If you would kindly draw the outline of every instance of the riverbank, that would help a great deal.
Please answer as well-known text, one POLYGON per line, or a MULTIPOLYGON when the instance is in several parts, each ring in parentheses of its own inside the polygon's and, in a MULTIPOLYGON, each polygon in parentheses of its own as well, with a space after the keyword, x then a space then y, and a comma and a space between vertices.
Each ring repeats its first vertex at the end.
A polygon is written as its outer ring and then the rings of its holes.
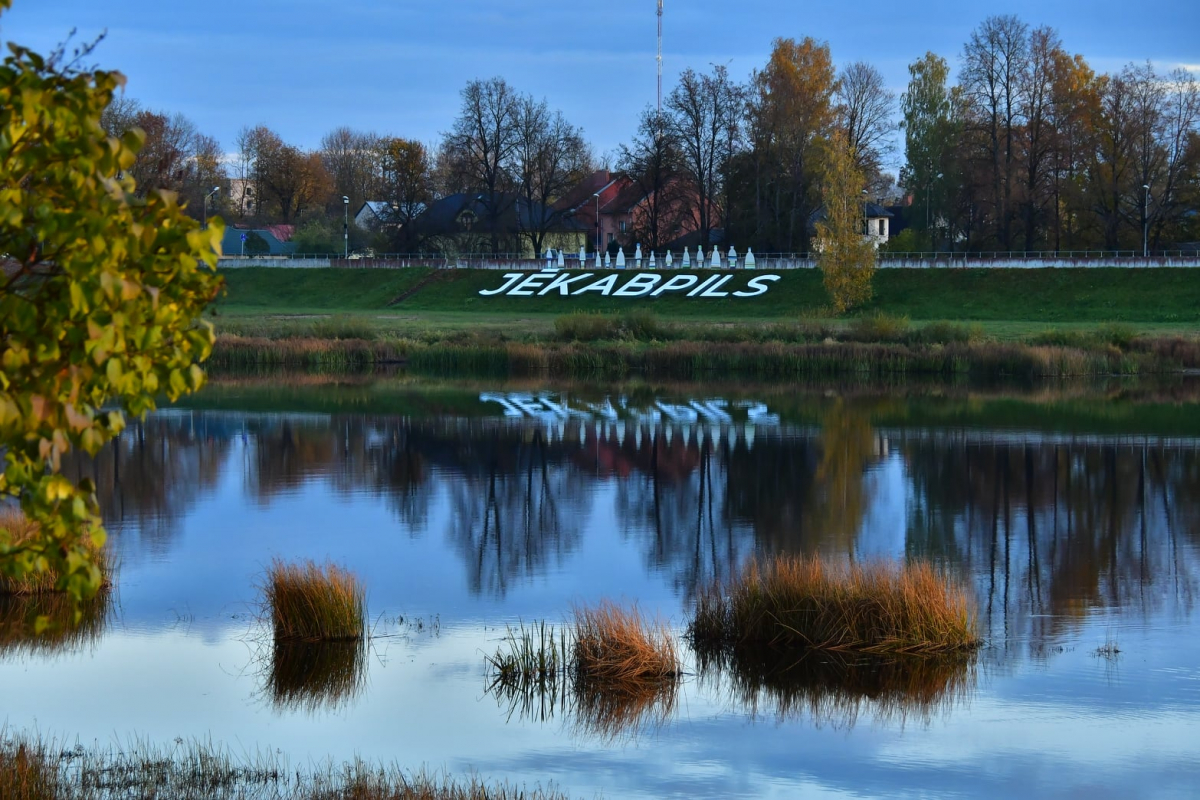
MULTIPOLYGON (((633 375, 689 380, 724 375, 777 379, 838 375, 921 374, 979 379, 1122 375, 1172 372, 1200 367, 1200 272, 1179 269, 971 270, 891 270, 878 273, 873 303, 850 318, 831 318, 819 271, 795 270, 774 275, 739 272, 726 297, 687 296, 680 293, 619 298, 598 292, 512 296, 511 290, 527 276, 490 270, 412 270, 307 269, 303 270, 242 269, 227 272, 228 292, 209 312, 220 334, 210 367, 219 371, 264 366, 342 370, 396 363, 423 374, 618 378, 633 375)), ((677 279, 702 285, 733 279, 728 272, 652 273, 659 286, 677 279)), ((608 281, 608 290, 634 274, 611 271, 588 277, 573 273, 541 274, 540 280, 608 281)))
MULTIPOLYGON (((228 291, 214 306, 218 314, 229 316, 365 313, 385 319, 415 315, 461 314, 492 319, 515 316, 547 319, 572 312, 617 313, 635 308, 649 310, 663 319, 714 322, 811 319, 827 318, 831 305, 818 270, 752 271, 658 271, 662 284, 678 276, 695 276, 699 287, 717 276, 735 276, 725 288, 743 287, 753 276, 778 275, 778 280, 762 284, 770 288, 753 296, 691 296, 679 290, 639 297, 592 291, 576 294, 587 282, 571 284, 565 297, 558 288, 546 294, 479 294, 500 290, 506 283, 504 271, 476 269, 306 269, 247 268, 223 271, 228 291)), ((874 298, 858 315, 883 313, 916 321, 947 320, 988 323, 1031 323, 1041 325, 1118 322, 1200 330, 1200 270, 1180 269, 1077 268, 1073 269, 986 269, 878 270, 874 279, 874 298)), ((634 271, 597 270, 588 272, 597 279, 614 276, 623 284, 634 271)))

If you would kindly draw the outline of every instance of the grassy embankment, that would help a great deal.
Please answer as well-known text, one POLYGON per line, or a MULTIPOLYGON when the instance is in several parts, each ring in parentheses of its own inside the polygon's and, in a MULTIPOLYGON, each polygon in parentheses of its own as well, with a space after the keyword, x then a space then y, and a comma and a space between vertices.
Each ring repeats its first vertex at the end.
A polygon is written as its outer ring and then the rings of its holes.
POLYGON ((1157 372, 1200 365, 1200 345, 1189 335, 1200 328, 1200 273, 1176 269, 997 270, 881 271, 876 278, 876 299, 854 319, 830 319, 825 311, 829 304, 816 271, 788 271, 766 294, 751 298, 687 298, 677 294, 635 300, 601 296, 481 297, 478 291, 500 287, 504 274, 486 270, 281 270, 265 268, 227 271, 228 292, 213 308, 221 337, 212 363, 218 370, 264 364, 341 369, 400 362, 424 372, 505 375, 648 375, 685 379, 717 372, 771 378, 840 374, 926 373, 952 375, 1037 377, 1157 372))

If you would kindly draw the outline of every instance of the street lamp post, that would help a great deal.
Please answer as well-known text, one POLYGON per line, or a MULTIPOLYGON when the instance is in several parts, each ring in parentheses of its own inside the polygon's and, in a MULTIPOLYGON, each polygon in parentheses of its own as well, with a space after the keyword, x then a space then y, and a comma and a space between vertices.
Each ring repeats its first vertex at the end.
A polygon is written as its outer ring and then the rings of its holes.
POLYGON ((220 187, 216 186, 208 193, 203 197, 203 214, 202 229, 206 230, 208 223, 208 199, 218 192, 220 187))
POLYGON ((1144 189, 1143 218, 1143 257, 1148 259, 1148 207, 1150 184, 1144 184, 1142 188, 1144 189))
POLYGON ((349 200, 348 196, 343 196, 342 198, 344 206, 344 258, 348 259, 348 210, 349 200))
POLYGON ((596 238, 596 252, 599 253, 601 248, 601 226, 599 212, 599 206, 600 192, 594 193, 596 213, 595 214, 596 238))

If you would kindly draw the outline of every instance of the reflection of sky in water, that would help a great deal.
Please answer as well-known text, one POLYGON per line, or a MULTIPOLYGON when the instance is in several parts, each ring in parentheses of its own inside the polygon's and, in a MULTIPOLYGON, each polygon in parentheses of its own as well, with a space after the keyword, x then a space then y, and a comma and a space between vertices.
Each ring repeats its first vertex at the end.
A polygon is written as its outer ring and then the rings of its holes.
MULTIPOLYGON (((122 561, 118 619, 108 634, 81 654, 0 659, 7 725, 103 741, 211 736, 238 751, 278 747, 295 762, 360 756, 530 782, 552 779, 575 796, 770 796, 922 793, 1122 796, 1182 793, 1200 783, 1200 648, 1190 610, 1191 575, 1196 563, 1196 518, 1119 500, 1133 474, 1128 457, 1096 456, 1117 484, 1086 484, 1077 491, 1111 493, 1117 503, 1086 525, 1112 525, 1116 535, 1100 542, 1117 555, 1099 580, 1059 568, 1078 554, 1051 535, 1067 523, 1036 494, 1032 539, 1017 473, 979 476, 993 456, 965 460, 962 497, 936 497, 920 478, 954 462, 945 452, 879 447, 847 426, 842 435, 866 448, 860 461, 830 466, 812 437, 758 436, 751 451, 666 448, 649 461, 650 444, 581 442, 539 446, 527 432, 505 437, 477 430, 457 445, 446 432, 398 429, 425 454, 421 481, 400 491, 377 479, 395 464, 380 454, 394 429, 367 433, 317 420, 295 434, 291 452, 311 460, 264 492, 271 429, 214 442, 147 431, 146 447, 210 452, 186 498, 141 500, 159 516, 137 516, 126 497, 126 523, 110 523, 122 561), (689 587, 716 574, 727 574, 757 549, 852 550, 856 558, 933 551, 973 577, 977 591, 999 590, 990 533, 995 521, 997 553, 1007 544, 1009 599, 994 610, 991 647, 982 654, 977 691, 929 718, 875 720, 866 700, 852 728, 833 720, 750 718, 716 685, 688 680, 668 726, 620 743, 581 736, 567 712, 543 723, 520 718, 484 691, 483 660, 513 619, 561 621, 573 603, 623 597, 682 626, 689 587), (371 645, 366 692, 337 708, 312 714, 274 709, 263 691, 254 586, 275 556, 334 560, 354 570, 368 585, 370 614, 390 634, 371 645), (440 619, 440 630, 395 629, 393 616, 440 619), (483 535, 491 497, 505 533, 503 545, 483 535), (784 517, 752 516, 762 497, 775 497, 784 517), (769 459, 772 468, 750 482, 733 472, 769 459), (1022 570, 1036 550, 1054 564, 1037 563, 1039 587, 1022 570), (1113 662, 1093 654, 1110 639, 1124 652, 1113 662), (522 524, 554 517, 555 535, 522 524), (1140 571, 1170 567, 1170 580, 1140 571), (1053 608, 1070 609, 1065 619, 1044 617, 1053 608), (813 532, 783 539, 790 525, 813 532)), ((1197 462, 1167 451, 1162 469, 1138 485, 1178 503, 1197 462)), ((1080 450, 1079 475, 1096 459, 1080 450)))

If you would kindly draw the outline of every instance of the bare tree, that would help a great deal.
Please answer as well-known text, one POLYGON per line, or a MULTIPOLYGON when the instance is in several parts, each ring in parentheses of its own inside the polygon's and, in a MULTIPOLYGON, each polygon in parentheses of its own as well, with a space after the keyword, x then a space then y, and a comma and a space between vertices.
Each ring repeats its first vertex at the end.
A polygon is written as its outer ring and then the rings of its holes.
POLYGON ((1163 105, 1161 113, 1160 145, 1163 155, 1163 170, 1156 177, 1157 190, 1154 195, 1154 203, 1148 214, 1148 221, 1154 232, 1153 243, 1156 248, 1166 226, 1181 219, 1190 207, 1183 192, 1191 175, 1194 189, 1200 168, 1200 87, 1194 74, 1179 67, 1166 76, 1162 96, 1163 105))
POLYGON ((321 140, 320 157, 333 182, 332 202, 340 206, 340 196, 349 196, 351 206, 356 209, 366 200, 378 199, 382 188, 383 144, 380 136, 371 132, 361 132, 342 126, 330 131, 321 140))
POLYGON ((679 218, 683 201, 680 190, 680 166, 681 156, 673 128, 664 115, 648 107, 642 113, 637 133, 629 145, 621 144, 617 158, 617 166, 637 186, 643 199, 638 213, 634 213, 632 234, 637 241, 645 242, 652 251, 657 251, 676 237, 679 231, 679 218))
POLYGON ((665 110, 682 155, 681 166, 691 185, 692 194, 691 205, 702 245, 709 246, 711 232, 720 220, 719 201, 723 189, 722 180, 735 145, 744 102, 744 89, 732 81, 725 66, 716 65, 711 75, 701 75, 688 68, 680 77, 679 82, 665 100, 665 110))
POLYGON ((515 197, 512 193, 516 183, 513 173, 513 160, 519 145, 518 121, 520 110, 520 97, 502 78, 496 77, 486 81, 478 80, 469 82, 462 92, 462 104, 459 114, 445 138, 445 157, 454 181, 480 193, 494 254, 499 252, 501 239, 500 222, 502 216, 512 207, 515 197))
POLYGON ((1055 144, 1052 126, 1055 75, 1062 49, 1061 40, 1052 28, 1040 27, 1030 32, 1028 53, 1028 67, 1020 78, 1023 83, 1019 95, 1021 102, 1020 115, 1024 123, 1021 131, 1020 150, 1023 174, 1021 203, 1024 232, 1024 248, 1026 252, 1034 250, 1039 238, 1043 212, 1049 199, 1049 180, 1053 162, 1052 149, 1055 144))
POLYGON ((561 222, 561 216, 552 211, 551 204, 584 177, 590 169, 591 158, 581 130, 569 124, 559 111, 550 112, 545 100, 537 101, 527 95, 519 99, 516 122, 517 136, 513 169, 519 183, 519 192, 526 208, 516 216, 522 232, 529 240, 535 254, 542 253, 545 239, 550 229, 561 222))
POLYGON ((1027 84, 1024 78, 1029 61, 1028 26, 1014 16, 990 16, 971 35, 963 54, 962 82, 972 109, 978 131, 983 135, 985 158, 991 177, 991 204, 997 240, 1003 249, 1011 248, 1011 226, 1018 129, 1021 122, 1020 113, 1024 100, 1022 93, 1027 84))
POLYGON ((858 171, 863 174, 869 184, 879 183, 883 177, 882 165, 883 157, 891 148, 891 135, 896 129, 895 113, 896 95, 887 89, 882 74, 873 66, 864 62, 856 62, 847 66, 840 72, 835 95, 837 104, 838 126, 845 134, 858 171))

